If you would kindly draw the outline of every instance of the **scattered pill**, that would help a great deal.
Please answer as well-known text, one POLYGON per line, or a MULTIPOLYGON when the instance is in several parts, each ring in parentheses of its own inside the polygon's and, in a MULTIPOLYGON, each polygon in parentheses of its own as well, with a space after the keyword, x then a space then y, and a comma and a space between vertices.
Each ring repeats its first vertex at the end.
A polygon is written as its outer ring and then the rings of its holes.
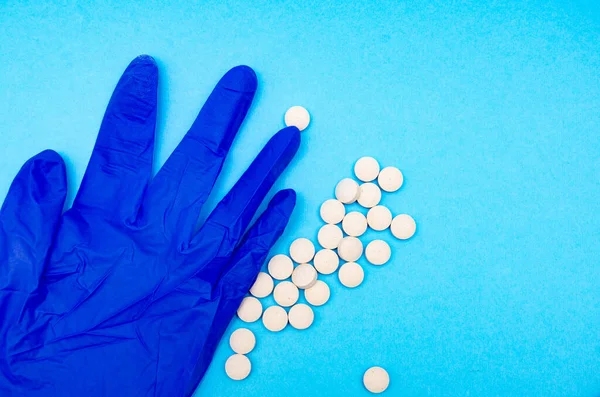
POLYGON ((317 283, 304 291, 306 301, 314 306, 321 306, 325 304, 329 300, 330 296, 330 289, 328 285, 323 281, 317 279, 317 283))
POLYGON ((345 214, 345 208, 343 203, 335 199, 329 199, 322 204, 320 208, 320 215, 323 220, 324 221, 329 224, 337 224, 341 222, 345 214))
POLYGON ((386 370, 380 367, 376 366, 368 369, 365 373, 363 377, 363 382, 366 389, 372 393, 382 393, 388 388, 390 381, 389 375, 386 370))
POLYGON ((309 264, 301 264, 295 268, 292 277, 292 281, 294 285, 301 289, 309 288, 314 285, 317 280, 317 272, 313 266, 309 264))
POLYGON ((379 163, 372 157, 365 156, 361 158, 355 163, 354 170, 356 177, 360 180, 364 182, 370 182, 376 179, 378 176, 380 169, 379 163))
POLYGON ((275 302, 281 306, 286 307, 291 306, 296 303, 299 297, 299 291, 297 286, 293 283, 289 281, 282 281, 275 286, 274 290, 273 295, 275 302))
POLYGON ((242 321, 250 323, 257 321, 260 317, 262 313, 262 304, 257 298, 253 297, 245 297, 242 301, 237 311, 238 316, 242 321))
POLYGON ((274 286, 274 282, 271 276, 264 272, 259 272, 256 280, 250 290, 250 294, 258 298, 263 298, 269 296, 273 290, 274 286))
POLYGON ((396 215, 392 221, 391 226, 391 231, 394 236, 399 239, 404 240, 411 238, 415 234, 416 230, 416 223, 414 219, 409 215, 406 214, 396 215))
POLYGON ((326 224, 319 229, 318 236, 318 241, 320 245, 324 248, 331 249, 336 249, 340 242, 343 237, 343 233, 341 229, 336 225, 330 224, 326 224))
POLYGON ((284 118, 286 126, 295 126, 301 131, 307 128, 310 122, 310 115, 308 111, 304 107, 300 106, 293 106, 286 111, 284 118))
POLYGON ((360 190, 358 199, 358 203, 362 206, 366 208, 371 208, 375 206, 380 203, 381 197, 381 190, 376 184, 369 182, 360 185, 360 190))
POLYGON ((345 178, 338 183, 335 189, 335 196, 341 203, 346 204, 351 204, 355 202, 359 197, 359 186, 357 182, 349 178, 345 178))
POLYGON ((300 303, 293 306, 290 310, 288 315, 290 325, 295 328, 301 330, 307 329, 313 323, 314 319, 314 313, 311 307, 305 304, 300 303))
MULTIPOLYGON (((411 216, 404 214, 393 217, 391 211, 380 203, 383 191, 394 192, 403 185, 403 175, 397 167, 386 167, 381 169, 376 159, 367 156, 359 159, 353 167, 357 179, 365 183, 360 184, 350 178, 342 179, 335 187, 335 199, 327 200, 320 205, 320 216, 326 224, 319 229, 317 240, 323 248, 315 253, 315 246, 309 239, 299 238, 293 241, 289 250, 289 256, 281 254, 272 257, 267 265, 268 273, 260 272, 250 290, 251 296, 244 298, 236 313, 242 321, 253 322, 261 318, 265 327, 272 332, 282 331, 288 324, 299 330, 308 329, 314 321, 314 311, 308 304, 316 307, 326 304, 332 293, 327 283, 317 279, 319 274, 333 274, 339 267, 338 278, 345 287, 354 288, 363 283, 365 275, 362 266, 355 262, 364 254, 372 265, 383 265, 391 259, 391 246, 383 240, 373 240, 364 249, 362 242, 357 238, 365 233, 368 227, 376 231, 382 231, 388 228, 397 239, 408 239, 416 233, 416 223, 411 216), (345 204, 351 204, 357 201, 361 206, 369 209, 366 216, 358 211, 346 212, 345 204), (262 303, 256 298, 268 297, 272 292, 277 305, 268 307, 263 313, 262 303), (303 289, 307 304, 299 303, 299 289, 303 289), (291 281, 282 281, 275 285, 273 279, 285 280, 291 277, 291 281), (340 257, 346 262, 339 268, 340 257), (314 261, 314 266, 308 262, 314 261), (289 307, 288 313, 284 307, 289 307), (298 265, 294 268, 295 261, 298 265)), ((225 363, 226 374, 233 380, 244 380, 251 373, 251 362, 245 355, 251 352, 257 343, 253 332, 246 328, 239 328, 232 333, 229 339, 230 346, 235 353, 225 363)), ((371 367, 364 373, 363 382, 366 389, 373 393, 382 393, 389 387, 390 378, 386 370, 380 367, 371 367)), ((300 106, 294 106, 285 113, 285 124, 304 130, 310 124, 310 115, 306 109, 300 106)))
POLYGON ((234 380, 243 380, 250 374, 251 370, 251 364, 249 359, 245 356, 241 354, 234 354, 228 358, 225 365, 225 369, 227 376, 234 380))
POLYGON ((403 176, 401 172, 398 168, 394 167, 384 167, 379 174, 378 179, 378 183, 381 189, 387 192, 393 192, 399 190, 403 183, 403 176))
POLYGON ((368 224, 373 230, 380 231, 387 229, 390 225, 392 220, 392 213, 386 206, 378 205, 373 207, 368 211, 367 216, 367 220, 368 224))
POLYGON ((293 271, 294 266, 292 261, 287 255, 279 254, 272 257, 268 264, 268 271, 271 276, 275 279, 280 280, 284 280, 290 277, 293 271))
POLYGON ((367 259, 371 264, 376 265, 382 265, 388 262, 391 256, 391 249, 389 245, 385 241, 381 240, 372 240, 367 246, 365 250, 365 255, 367 259))
POLYGON ((347 213, 342 222, 342 227, 344 232, 350 236, 358 237, 365 233, 367 229, 367 220, 365 216, 361 213, 357 211, 347 213))
POLYGON ((354 262, 348 262, 343 265, 340 268, 338 275, 340 282, 345 286, 349 288, 354 288, 361 284, 364 279, 364 272, 361 266, 354 262))
POLYGON ((306 263, 310 262, 313 258, 315 253, 315 248, 312 242, 305 238, 298 238, 291 244, 290 249, 290 255, 293 260, 297 263, 306 263))
POLYGON ((288 322, 288 315, 286 311, 282 307, 278 306, 269 306, 265 311, 262 318, 263 323, 265 327, 270 331, 274 332, 278 332, 284 329, 288 322))
POLYGON ((327 249, 322 249, 316 253, 313 262, 315 267, 318 272, 325 275, 330 274, 336 271, 339 265, 339 258, 337 254, 333 250, 327 249))
POLYGON ((348 262, 353 262, 357 260, 362 256, 363 250, 363 246, 361 241, 355 237, 349 236, 343 238, 338 247, 338 253, 339 257, 348 262))
POLYGON ((256 340, 255 336, 252 331, 246 328, 239 328, 232 333, 229 340, 231 348, 235 353, 242 354, 246 354, 252 351, 256 344, 256 340))

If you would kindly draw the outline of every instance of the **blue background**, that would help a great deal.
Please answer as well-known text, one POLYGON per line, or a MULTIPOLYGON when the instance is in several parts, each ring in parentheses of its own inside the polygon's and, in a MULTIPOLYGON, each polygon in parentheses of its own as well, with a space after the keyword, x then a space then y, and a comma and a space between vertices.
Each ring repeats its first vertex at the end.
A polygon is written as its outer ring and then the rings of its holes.
POLYGON ((593 1, 352 1, 293 1, 103 2, 48 2, 3 1, 0 5, 0 196, 4 197, 12 178, 24 160, 47 147, 59 151, 67 161, 72 198, 85 170, 106 103, 121 72, 132 58, 144 52, 157 57, 161 78, 156 169, 174 149, 219 77, 230 67, 243 63, 256 68, 260 85, 254 105, 234 145, 210 204, 214 206, 282 122, 286 108, 300 103, 311 111, 314 123, 303 134, 302 149, 277 187, 295 187, 300 197, 289 228, 272 253, 284 252, 295 237, 317 238, 319 203, 331 197, 336 181, 351 174, 355 159, 372 154, 384 165, 397 165, 405 174, 405 186, 382 200, 395 213, 411 213, 418 222, 418 235, 406 242, 395 241, 387 231, 382 237, 392 244, 393 262, 377 269, 365 263, 366 282, 354 291, 343 288, 334 276, 323 277, 332 286, 332 300, 316 311, 316 322, 308 331, 267 332, 259 322, 248 326, 257 334, 258 346, 250 355, 254 370, 247 380, 235 383, 226 377, 222 366, 231 352, 226 339, 242 322, 235 319, 198 391, 197 396, 366 396, 361 375, 372 364, 388 368, 392 381, 387 396, 600 396, 600 5, 593 1))

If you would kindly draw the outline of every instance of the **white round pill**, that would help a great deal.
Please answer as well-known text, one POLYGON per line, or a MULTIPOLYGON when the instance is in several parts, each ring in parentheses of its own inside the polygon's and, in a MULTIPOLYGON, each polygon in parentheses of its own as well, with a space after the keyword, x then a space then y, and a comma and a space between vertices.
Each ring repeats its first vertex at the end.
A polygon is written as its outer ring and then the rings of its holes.
POLYGON ((384 167, 379 174, 378 179, 378 183, 381 189, 387 192, 393 192, 399 190, 403 183, 403 176, 401 172, 398 168, 394 167, 384 167))
POLYGON ((342 227, 344 232, 350 236, 358 237, 365 233, 367 229, 367 219, 362 213, 355 211, 346 214, 342 222, 342 227))
POLYGON ((303 289, 309 288, 314 285, 317 280, 317 271, 312 265, 308 264, 301 264, 295 268, 292 277, 292 281, 298 288, 303 289))
POLYGON ((290 255, 293 260, 297 263, 306 263, 312 260, 314 256, 315 252, 315 247, 313 243, 309 240, 305 238, 298 238, 291 244, 290 249, 290 255))
POLYGON ((379 164, 375 158, 366 156, 361 158, 355 163, 354 170, 356 177, 360 180, 364 182, 371 182, 377 178, 380 170, 379 164))
POLYGON ((249 329, 245 328, 239 328, 232 333, 229 340, 230 345, 232 349, 235 353, 242 354, 246 354, 253 350, 256 344, 256 339, 254 334, 249 329))
POLYGON ((371 208, 375 206, 380 203, 381 197, 381 190, 376 184, 369 182, 360 185, 360 190, 358 199, 358 203, 362 206, 366 208, 371 208))
POLYGON ((354 262, 348 262, 343 265, 340 268, 338 275, 340 282, 345 286, 349 288, 354 288, 361 284, 364 279, 364 272, 361 266, 354 262))
POLYGON ((321 306, 325 304, 329 300, 330 296, 330 289, 324 281, 318 280, 312 287, 305 290, 304 292, 306 301, 314 306, 321 306))
POLYGON ((399 239, 404 240, 411 238, 415 234, 416 230, 416 223, 414 219, 409 215, 406 214, 396 215, 392 221, 391 226, 391 231, 394 236, 399 239))
POLYGON ((259 272, 256 280, 250 290, 250 294, 258 298, 263 298, 269 296, 273 290, 274 286, 274 282, 271 276, 264 272, 259 272))
POLYGON ((336 249, 340 242, 343 237, 343 233, 341 229, 336 225, 330 224, 326 224, 319 229, 318 236, 318 241, 320 245, 324 248, 331 249, 336 249))
POLYGON ((299 297, 299 291, 296 285, 289 281, 282 281, 275 286, 274 290, 273 295, 275 302, 281 306, 286 307, 291 306, 296 303, 299 297))
POLYGON ((366 389, 372 393, 382 393, 388 388, 390 381, 389 375, 386 370, 380 367, 375 366, 368 369, 365 373, 363 377, 363 382, 366 389))
POLYGON ((337 224, 341 222, 345 214, 345 208, 343 203, 335 199, 329 199, 322 204, 320 208, 320 215, 323 220, 324 221, 329 224, 337 224))
POLYGON ((268 330, 274 332, 278 332, 284 329, 288 322, 288 315, 286 311, 282 307, 278 306, 269 306, 265 311, 262 318, 263 324, 268 330))
POLYGON ((339 265, 339 258, 337 254, 332 250, 328 249, 324 249, 317 252, 313 260, 314 266, 319 273, 327 275, 332 273, 336 271, 339 265))
POLYGON ((345 178, 339 182, 336 186, 335 191, 335 196, 341 203, 346 204, 351 204, 355 202, 359 197, 359 186, 357 182, 349 178, 345 178))
POLYGON ((310 115, 308 111, 304 107, 300 106, 293 106, 286 111, 284 118, 286 126, 295 126, 301 131, 307 128, 310 122, 310 115))
POLYGON ((288 315, 290 325, 295 328, 301 330, 307 329, 313 323, 314 319, 314 313, 311 307, 305 304, 300 303, 293 306, 290 310, 288 315))
POLYGON ((367 223, 373 230, 380 231, 387 229, 390 225, 392 220, 392 214, 390 210, 386 207, 381 205, 377 205, 369 210, 367 214, 367 223))
POLYGON ((275 279, 280 280, 284 280, 290 277, 293 271, 294 266, 292 261, 287 255, 279 254, 272 257, 268 264, 268 271, 271 276, 275 279))
POLYGON ((234 380, 243 380, 250 374, 251 370, 251 364, 249 359, 245 356, 241 354, 234 354, 228 358, 225 364, 225 369, 227 376, 234 380))
POLYGON ((339 257, 348 262, 353 262, 357 260, 362 256, 363 250, 363 246, 361 241, 355 237, 349 236, 343 238, 339 245, 337 250, 339 257))
POLYGON ((376 265, 382 265, 388 262, 391 256, 391 249, 389 245, 385 241, 381 240, 372 240, 367 246, 365 250, 365 255, 367 259, 371 264, 376 265))
POLYGON ((254 297, 245 297, 242 301, 237 311, 238 316, 242 321, 250 323, 257 321, 260 317, 262 313, 262 305, 260 301, 254 297))

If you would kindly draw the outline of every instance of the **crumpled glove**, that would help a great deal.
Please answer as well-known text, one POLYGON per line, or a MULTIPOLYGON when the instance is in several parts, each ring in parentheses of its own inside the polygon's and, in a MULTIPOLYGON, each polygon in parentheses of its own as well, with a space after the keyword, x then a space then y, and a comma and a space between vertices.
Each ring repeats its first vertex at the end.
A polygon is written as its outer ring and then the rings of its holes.
POLYGON ((139 56, 128 66, 110 99, 90 161, 72 208, 62 214, 66 191, 65 165, 58 154, 46 150, 29 160, 14 179, 0 213, 0 396, 80 396, 191 396, 211 361, 216 347, 245 294, 251 286, 269 250, 284 229, 295 204, 295 193, 289 189, 276 194, 261 217, 245 232, 260 203, 298 149, 300 138, 298 128, 288 127, 275 134, 240 179, 197 232, 196 225, 202 205, 207 199, 236 133, 251 104, 258 83, 251 68, 242 65, 227 72, 208 99, 191 128, 157 175, 151 179, 157 103, 157 67, 151 56, 139 56))

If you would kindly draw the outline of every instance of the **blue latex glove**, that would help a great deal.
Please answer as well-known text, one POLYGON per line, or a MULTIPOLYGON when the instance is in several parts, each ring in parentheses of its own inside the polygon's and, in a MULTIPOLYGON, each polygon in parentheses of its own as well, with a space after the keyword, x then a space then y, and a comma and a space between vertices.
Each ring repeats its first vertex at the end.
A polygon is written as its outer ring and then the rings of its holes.
POLYGON ((231 318, 254 280, 268 252, 285 227, 295 204, 295 193, 289 189, 278 193, 250 230, 245 232, 261 201, 298 149, 300 137, 296 127, 283 129, 272 138, 238 182, 196 233, 195 226, 202 206, 211 191, 235 135, 252 102, 257 83, 253 70, 244 66, 233 68, 221 79, 183 140, 156 176, 151 179, 157 100, 157 66, 151 57, 140 56, 131 63, 119 81, 108 106, 91 159, 72 208, 61 215, 66 193, 65 165, 58 154, 47 150, 30 159, 16 176, 0 213, 0 396, 128 396, 190 396, 197 387, 231 318))

